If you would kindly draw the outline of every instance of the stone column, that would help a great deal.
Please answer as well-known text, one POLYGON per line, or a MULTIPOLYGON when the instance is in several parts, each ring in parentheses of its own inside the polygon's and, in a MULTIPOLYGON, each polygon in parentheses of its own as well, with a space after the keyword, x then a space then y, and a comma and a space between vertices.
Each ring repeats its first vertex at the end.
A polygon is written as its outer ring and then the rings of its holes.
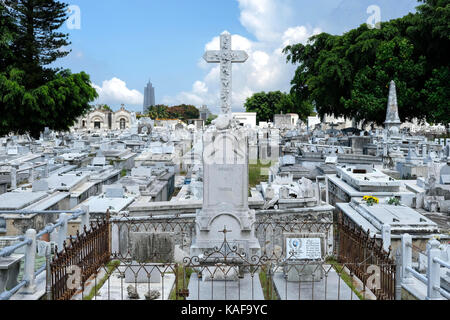
POLYGON ((401 248, 397 248, 396 255, 396 260, 395 258, 396 266, 395 286, 395 300, 402 300, 402 285, 401 287, 402 281, 402 263, 401 248))
POLYGON ((402 282, 404 284, 410 284, 413 282, 413 278, 412 274, 408 271, 407 270, 408 267, 411 267, 412 263, 412 239, 411 235, 407 234, 403 234, 402 237, 402 273, 403 277, 402 282))
POLYGON ((26 246, 25 253, 25 257, 24 272, 23 279, 29 282, 25 287, 24 292, 30 294, 36 293, 35 278, 35 267, 36 245, 36 230, 30 228, 25 235, 25 240, 31 240, 31 243, 26 246))
POLYGON ((382 233, 383 249, 388 253, 391 245, 391 226, 387 224, 384 224, 382 227, 382 233))
POLYGON ((439 248, 440 242, 434 239, 429 242, 428 259, 427 277, 428 281, 427 288, 427 300, 440 300, 441 298, 438 288, 440 288, 440 264, 435 262, 434 259, 440 257, 441 253, 439 248))

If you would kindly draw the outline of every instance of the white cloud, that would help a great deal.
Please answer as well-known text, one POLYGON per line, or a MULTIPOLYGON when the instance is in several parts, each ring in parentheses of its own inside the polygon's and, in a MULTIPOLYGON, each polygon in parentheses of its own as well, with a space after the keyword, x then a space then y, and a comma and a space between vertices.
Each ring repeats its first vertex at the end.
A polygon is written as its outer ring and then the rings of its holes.
POLYGON ((123 104, 134 105, 142 105, 144 97, 142 93, 136 90, 129 89, 124 81, 115 77, 110 80, 103 81, 102 87, 95 84, 92 85, 96 90, 99 96, 96 102, 98 103, 112 105, 112 106, 117 105, 123 104))
MULTIPOLYGON (((294 75, 296 67, 286 63, 286 56, 281 52, 286 45, 297 43, 306 43, 309 37, 322 31, 318 28, 307 26, 289 25, 292 13, 291 0, 238 0, 241 13, 240 22, 249 32, 255 36, 256 42, 239 35, 232 35, 232 50, 245 50, 249 56, 248 62, 241 64, 233 64, 233 110, 242 110, 246 99, 256 92, 281 90, 282 91, 290 91, 290 82, 294 75)), ((220 112, 219 99, 220 92, 219 73, 219 64, 208 64, 201 58, 198 63, 199 67, 206 71, 203 79, 195 81, 190 92, 180 92, 175 96, 167 96, 163 98, 163 103, 170 104, 188 103, 200 106, 206 103, 212 112, 220 112)), ((205 50, 218 50, 220 46, 220 37, 216 36, 205 45, 205 50)))
POLYGON ((299 26, 295 27, 292 27, 287 29, 284 33, 282 37, 283 41, 283 47, 287 47, 286 46, 295 44, 300 43, 306 44, 308 40, 311 35, 315 35, 320 33, 321 32, 320 28, 316 28, 312 30, 312 34, 310 30, 309 30, 304 26, 299 26))

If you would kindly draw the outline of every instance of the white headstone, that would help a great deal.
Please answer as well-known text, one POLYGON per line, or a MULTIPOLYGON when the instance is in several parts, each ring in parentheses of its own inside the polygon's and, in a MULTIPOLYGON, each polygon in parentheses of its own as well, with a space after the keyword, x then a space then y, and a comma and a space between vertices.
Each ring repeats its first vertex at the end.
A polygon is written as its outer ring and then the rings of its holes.
POLYGON ((196 234, 195 241, 191 247, 191 256, 199 256, 209 250, 222 247, 225 236, 230 243, 238 246, 238 250, 250 257, 259 254, 260 246, 254 232, 255 212, 250 210, 248 206, 248 147, 246 134, 244 129, 236 126, 231 113, 232 73, 232 63, 245 62, 249 56, 244 51, 231 51, 231 35, 225 31, 221 36, 221 51, 207 51, 203 58, 210 63, 220 63, 220 72, 222 89, 220 98, 222 107, 222 113, 213 123, 217 130, 210 128, 203 136, 203 174, 204 192, 202 209, 197 212, 196 221, 196 234))
POLYGON ((322 259, 321 238, 286 238, 286 259, 297 260, 315 260, 322 259))

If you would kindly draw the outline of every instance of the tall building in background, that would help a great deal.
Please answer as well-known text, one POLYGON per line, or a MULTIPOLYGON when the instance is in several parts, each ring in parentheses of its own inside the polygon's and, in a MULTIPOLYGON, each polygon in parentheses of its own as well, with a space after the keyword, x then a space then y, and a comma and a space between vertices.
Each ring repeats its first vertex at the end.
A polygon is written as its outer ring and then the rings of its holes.
POLYGON ((144 89, 144 95, 143 112, 144 114, 147 113, 148 108, 152 106, 155 106, 155 89, 152 84, 150 80, 147 85, 144 89))

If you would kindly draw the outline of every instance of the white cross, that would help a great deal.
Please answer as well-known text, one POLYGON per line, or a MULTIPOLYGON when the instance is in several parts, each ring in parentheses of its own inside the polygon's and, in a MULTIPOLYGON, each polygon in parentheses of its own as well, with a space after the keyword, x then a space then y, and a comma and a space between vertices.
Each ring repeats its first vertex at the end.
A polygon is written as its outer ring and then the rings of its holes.
POLYGON ((221 34, 220 38, 221 50, 219 51, 207 51, 204 56, 205 61, 209 63, 220 63, 221 91, 221 106, 223 114, 231 114, 232 78, 232 63, 244 63, 248 58, 246 51, 233 51, 231 44, 231 35, 226 31, 221 34))

